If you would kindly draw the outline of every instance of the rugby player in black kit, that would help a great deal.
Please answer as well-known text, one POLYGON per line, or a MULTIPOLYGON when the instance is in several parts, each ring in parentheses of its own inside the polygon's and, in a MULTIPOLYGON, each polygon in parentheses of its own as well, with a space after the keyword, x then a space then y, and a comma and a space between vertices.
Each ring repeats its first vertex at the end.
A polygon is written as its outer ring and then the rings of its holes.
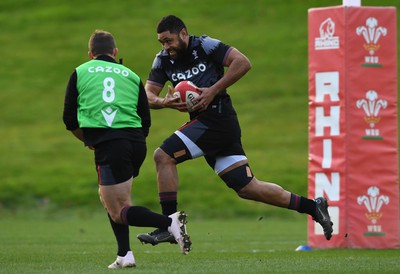
MULTIPOLYGON (((172 95, 174 90, 169 86, 165 97, 160 97, 161 91, 168 80, 175 86, 182 80, 192 81, 202 94, 197 98, 198 102, 190 114, 190 121, 170 135, 154 153, 157 175, 160 204, 164 215, 168 215, 177 211, 178 174, 176 165, 185 161, 203 156, 209 165, 220 178, 242 198, 293 210, 311 215, 322 227, 327 241, 331 238, 333 230, 331 220, 327 209, 328 205, 326 198, 320 197, 313 200, 292 193, 273 183, 261 181, 254 176, 250 168, 249 163, 241 143, 241 130, 236 113, 226 89, 237 81, 250 70, 251 65, 247 57, 235 48, 205 35, 199 36, 189 35, 183 20, 173 15, 169 15, 161 19, 157 27, 158 40, 164 48, 156 55, 145 88, 151 109, 171 108, 181 111, 187 111, 187 106, 172 95)), ((142 243, 149 243, 153 245, 164 242, 175 242, 174 237, 166 230, 157 229, 155 231, 137 236, 142 243)))

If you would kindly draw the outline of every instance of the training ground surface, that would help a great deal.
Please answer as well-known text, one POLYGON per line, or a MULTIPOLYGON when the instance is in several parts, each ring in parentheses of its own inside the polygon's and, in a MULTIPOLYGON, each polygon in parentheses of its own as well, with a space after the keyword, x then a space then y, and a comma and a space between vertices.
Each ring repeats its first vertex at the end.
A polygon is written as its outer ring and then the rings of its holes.
MULTIPOLYGON (((199 220, 189 216, 188 231, 191 236, 193 251, 188 255, 180 255, 178 245, 164 244, 156 246, 141 245, 135 237, 138 233, 152 231, 146 228, 131 228, 131 246, 135 254, 137 266, 135 269, 126 269, 122 272, 133 271, 137 273, 286 273, 292 272, 305 273, 310 272, 323 273, 395 273, 400 271, 399 259, 400 250, 343 250, 333 249, 327 250, 295 251, 296 247, 306 244, 306 218, 302 215, 296 215, 294 219, 273 219, 261 218, 241 220, 199 220)), ((91 216, 86 213, 62 213, 60 218, 57 212, 47 216, 42 214, 35 220, 34 213, 24 216, 1 212, 0 219, 0 273, 110 273, 106 266, 115 259, 116 249, 113 236, 106 217, 99 213, 91 216)))

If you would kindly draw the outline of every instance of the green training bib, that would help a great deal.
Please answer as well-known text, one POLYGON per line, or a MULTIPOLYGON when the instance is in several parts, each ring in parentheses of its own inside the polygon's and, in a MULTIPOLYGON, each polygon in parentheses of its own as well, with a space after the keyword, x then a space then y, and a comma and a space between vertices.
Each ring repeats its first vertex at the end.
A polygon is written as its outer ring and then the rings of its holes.
POLYGON ((139 92, 140 79, 138 75, 126 67, 120 64, 99 60, 92 60, 83 64, 76 68, 77 76, 78 104, 78 121, 81 128, 138 128, 142 127, 140 117, 137 113, 137 107, 139 92))

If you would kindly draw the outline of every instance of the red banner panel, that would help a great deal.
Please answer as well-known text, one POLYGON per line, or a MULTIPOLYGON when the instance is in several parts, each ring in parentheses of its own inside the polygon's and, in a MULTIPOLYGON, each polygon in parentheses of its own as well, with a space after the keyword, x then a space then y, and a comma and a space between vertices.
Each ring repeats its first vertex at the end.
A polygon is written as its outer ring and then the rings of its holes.
POLYGON ((323 196, 327 198, 330 206, 329 210, 334 226, 333 236, 330 241, 325 240, 321 227, 310 219, 308 223, 308 241, 310 246, 320 248, 400 248, 399 225, 398 139, 397 98, 397 46, 396 9, 391 7, 350 7, 338 6, 332 7, 310 9, 308 14, 309 95, 309 198, 323 196))

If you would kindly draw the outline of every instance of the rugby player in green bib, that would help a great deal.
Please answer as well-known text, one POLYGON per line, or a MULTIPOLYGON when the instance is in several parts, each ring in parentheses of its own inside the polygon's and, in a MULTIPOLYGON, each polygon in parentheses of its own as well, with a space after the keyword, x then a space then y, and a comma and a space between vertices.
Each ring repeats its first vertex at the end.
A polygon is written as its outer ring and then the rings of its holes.
POLYGON ((182 212, 174 212, 168 215, 162 215, 151 211, 147 208, 142 206, 133 206, 131 200, 131 192, 133 180, 139 174, 139 170, 146 156, 146 140, 151 122, 148 101, 142 82, 138 75, 128 68, 116 62, 115 58, 118 51, 111 33, 97 29, 89 38, 89 61, 82 64, 75 69, 70 77, 67 87, 64 105, 63 120, 68 130, 88 147, 94 150, 94 160, 97 173, 100 199, 108 215, 118 246, 117 259, 107 267, 114 268, 132 267, 136 265, 135 259, 130 247, 129 234, 129 226, 152 227, 168 231, 179 244, 182 253, 187 254, 190 250, 191 243, 186 231, 186 214, 182 212))

